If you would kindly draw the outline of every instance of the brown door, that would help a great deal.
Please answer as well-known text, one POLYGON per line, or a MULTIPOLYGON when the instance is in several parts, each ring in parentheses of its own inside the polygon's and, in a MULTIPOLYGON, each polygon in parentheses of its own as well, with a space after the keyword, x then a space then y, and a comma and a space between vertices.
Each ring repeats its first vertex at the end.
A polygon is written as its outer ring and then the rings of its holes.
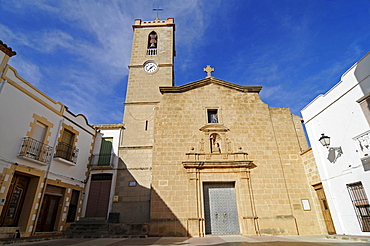
POLYGON ((19 218, 22 208, 30 178, 28 177, 15 174, 13 177, 6 199, 2 213, 0 219, 1 226, 17 226, 19 218))
POLYGON ((100 174, 98 175, 92 175, 92 179, 91 181, 89 194, 86 211, 85 217, 107 217, 109 202, 112 174, 100 174))
POLYGON ((314 185, 315 190, 319 200, 323 215, 327 230, 329 234, 334 234, 336 233, 334 225, 332 219, 330 211, 325 194, 323 188, 322 184, 320 183, 321 184, 314 185))
POLYGON ((43 202, 38 221, 36 229, 36 231, 40 231, 44 232, 49 231, 53 231, 55 223, 58 210, 58 208, 60 196, 56 196, 50 195, 45 194, 44 197, 43 202))

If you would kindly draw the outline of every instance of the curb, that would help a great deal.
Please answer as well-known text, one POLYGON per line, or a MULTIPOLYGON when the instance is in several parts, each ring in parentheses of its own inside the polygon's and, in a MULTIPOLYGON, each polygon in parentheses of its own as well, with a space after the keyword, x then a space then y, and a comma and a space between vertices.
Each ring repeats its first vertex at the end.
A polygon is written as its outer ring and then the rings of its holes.
POLYGON ((333 239, 344 240, 353 241, 366 242, 370 242, 370 238, 368 237, 355 236, 343 235, 326 235, 326 238, 329 239, 333 239))

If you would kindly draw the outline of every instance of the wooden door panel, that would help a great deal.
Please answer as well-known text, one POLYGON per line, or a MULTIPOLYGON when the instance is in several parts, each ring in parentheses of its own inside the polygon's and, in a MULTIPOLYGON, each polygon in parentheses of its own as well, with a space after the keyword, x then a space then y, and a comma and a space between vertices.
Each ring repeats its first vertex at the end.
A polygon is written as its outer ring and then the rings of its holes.
POLYGON ((321 184, 314 186, 317 196, 319 200, 322 212, 326 226, 329 235, 330 234, 334 234, 336 233, 334 225, 332 219, 329 207, 327 201, 326 197, 322 184, 321 184))
POLYGON ((109 202, 110 193, 111 185, 111 180, 92 180, 90 187, 89 195, 88 200, 85 216, 86 217, 107 217, 109 202))
POLYGON ((0 224, 3 226, 17 226, 20 215, 23 205, 28 185, 30 178, 28 177, 15 174, 13 177, 2 212, 0 219, 0 224))

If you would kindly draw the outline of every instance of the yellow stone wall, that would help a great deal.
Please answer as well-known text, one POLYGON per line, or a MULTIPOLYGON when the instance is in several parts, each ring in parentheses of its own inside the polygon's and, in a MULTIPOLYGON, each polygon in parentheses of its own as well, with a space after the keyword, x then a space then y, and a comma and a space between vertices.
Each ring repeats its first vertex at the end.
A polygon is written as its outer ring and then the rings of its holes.
POLYGON ((289 108, 270 108, 262 102, 257 93, 245 93, 216 84, 211 84, 181 93, 165 93, 156 112, 152 174, 151 220, 150 235, 183 235, 204 236, 204 216, 202 186, 203 182, 235 182, 235 186, 238 208, 239 224, 242 234, 248 235, 265 234, 314 234, 321 233, 317 217, 318 209, 312 205, 310 211, 303 211, 301 199, 308 199, 311 205, 314 198, 307 180, 300 152, 303 146, 302 139, 303 130, 297 132, 297 118, 291 115, 289 108), (257 166, 248 170, 244 168, 224 168, 186 169, 183 164, 189 152, 202 153, 207 151, 209 132, 199 131, 203 126, 207 125, 206 108, 218 108, 219 123, 230 130, 220 133, 222 139, 221 151, 231 155, 221 155, 213 154, 208 158, 229 158, 239 151, 248 152, 248 158, 257 166))
POLYGON ((173 86, 173 80, 174 38, 174 28, 173 17, 166 20, 156 21, 146 21, 136 20, 134 27, 134 34, 126 98, 124 116, 124 129, 119 149, 119 153, 120 161, 118 165, 117 176, 117 182, 114 196, 118 196, 118 202, 113 203, 112 211, 121 213, 120 222, 125 223, 149 223, 150 192, 152 176, 152 161, 153 145, 154 141, 153 136, 155 120, 156 108, 162 97, 162 95, 159 90, 159 86, 173 86), (157 43, 157 55, 147 55, 148 36, 153 30, 158 34, 157 43), (143 66, 146 61, 154 61, 158 66, 158 70, 153 73, 148 73, 144 71, 143 66), (136 181, 138 186, 132 187, 128 186, 129 181, 136 181))

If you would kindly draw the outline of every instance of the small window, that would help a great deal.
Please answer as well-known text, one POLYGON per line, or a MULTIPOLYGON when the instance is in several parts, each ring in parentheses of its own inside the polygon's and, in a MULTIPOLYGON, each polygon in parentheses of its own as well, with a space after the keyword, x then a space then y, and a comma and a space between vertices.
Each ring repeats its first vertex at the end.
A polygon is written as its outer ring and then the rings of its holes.
POLYGON ((347 184, 347 188, 349 192, 359 223, 362 231, 365 232, 369 232, 370 230, 370 207, 368 199, 362 184, 362 182, 355 182, 357 183, 347 184))
POLYGON ((208 123, 218 123, 218 110, 216 109, 208 109, 207 111, 208 119, 208 123))
POLYGON ((136 187, 137 186, 137 182, 135 181, 129 181, 128 186, 131 187, 136 187))

